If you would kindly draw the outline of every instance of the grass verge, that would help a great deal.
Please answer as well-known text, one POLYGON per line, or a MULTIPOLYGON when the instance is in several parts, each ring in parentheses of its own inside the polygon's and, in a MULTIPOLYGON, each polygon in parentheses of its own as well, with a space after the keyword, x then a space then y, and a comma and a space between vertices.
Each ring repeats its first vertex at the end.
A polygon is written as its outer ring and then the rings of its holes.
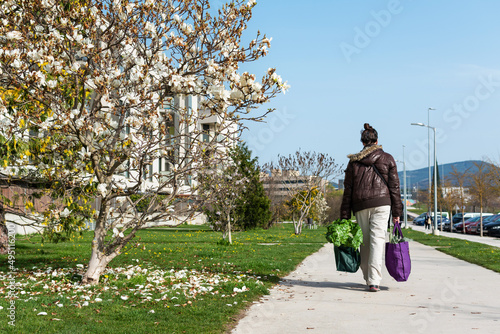
POLYGON ((408 229, 404 230, 404 236, 425 245, 431 246, 442 252, 471 263, 476 264, 496 272, 500 272, 500 248, 480 243, 444 236, 438 236, 408 229))
POLYGON ((268 230, 257 230, 233 234, 234 245, 218 245, 221 235, 205 228, 160 228, 140 231, 132 244, 128 245, 121 255, 112 261, 98 286, 84 286, 79 283, 89 259, 92 233, 87 231, 81 236, 76 236, 69 241, 56 244, 43 243, 37 235, 23 240, 20 235, 16 241, 15 270, 11 275, 7 256, 0 256, 0 328, 9 333, 222 333, 232 326, 243 309, 264 294, 283 276, 293 270, 304 258, 320 249, 325 243, 325 228, 303 231, 302 235, 296 236, 290 223, 268 230), (7 325, 10 305, 9 293, 15 293, 15 327, 7 325), (13 282, 16 289, 11 289, 13 282))

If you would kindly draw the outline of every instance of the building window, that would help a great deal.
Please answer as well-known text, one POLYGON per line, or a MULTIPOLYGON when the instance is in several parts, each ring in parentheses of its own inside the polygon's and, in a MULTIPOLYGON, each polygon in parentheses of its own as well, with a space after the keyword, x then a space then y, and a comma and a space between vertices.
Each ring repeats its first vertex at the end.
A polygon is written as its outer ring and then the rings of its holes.
POLYGON ((208 124, 202 124, 202 133, 203 131, 202 137, 202 141, 205 142, 210 142, 210 125, 208 124))

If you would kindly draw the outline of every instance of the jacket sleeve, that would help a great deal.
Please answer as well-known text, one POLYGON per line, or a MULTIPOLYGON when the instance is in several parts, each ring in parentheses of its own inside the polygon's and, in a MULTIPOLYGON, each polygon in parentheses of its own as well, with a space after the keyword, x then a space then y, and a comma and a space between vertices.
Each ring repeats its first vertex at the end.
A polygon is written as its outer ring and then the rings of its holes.
POLYGON ((400 183, 396 164, 394 159, 391 155, 389 160, 388 183, 391 200, 392 214, 393 217, 401 217, 403 209, 403 205, 401 200, 400 183))
POLYGON ((353 174, 352 165, 350 161, 345 171, 344 185, 344 189, 342 201, 341 205, 340 216, 341 219, 350 219, 352 214, 352 195, 353 177, 352 172, 353 174))

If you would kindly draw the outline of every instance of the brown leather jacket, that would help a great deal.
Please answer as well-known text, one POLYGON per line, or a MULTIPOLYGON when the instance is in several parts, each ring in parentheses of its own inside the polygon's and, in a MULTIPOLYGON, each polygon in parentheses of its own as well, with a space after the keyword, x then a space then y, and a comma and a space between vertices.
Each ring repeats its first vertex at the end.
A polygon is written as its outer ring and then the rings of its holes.
POLYGON ((403 205, 401 200, 399 179, 396 164, 394 158, 389 154, 384 152, 379 144, 365 147, 361 152, 347 156, 350 160, 345 171, 344 190, 343 198, 341 206, 341 219, 347 219, 351 218, 351 212, 354 213, 364 209, 386 205, 392 205, 392 217, 401 217, 403 205), (374 170, 372 165, 375 165, 381 175, 387 181, 388 187, 385 183, 374 170))

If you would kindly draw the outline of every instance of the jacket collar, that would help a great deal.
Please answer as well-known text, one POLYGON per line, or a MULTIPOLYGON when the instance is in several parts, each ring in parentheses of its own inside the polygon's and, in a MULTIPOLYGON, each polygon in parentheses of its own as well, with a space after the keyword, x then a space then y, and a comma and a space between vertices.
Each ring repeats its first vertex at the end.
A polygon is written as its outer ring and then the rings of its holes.
POLYGON ((379 149, 383 149, 381 145, 369 145, 371 146, 366 146, 359 152, 354 154, 350 154, 347 156, 350 160, 351 161, 359 161, 366 157, 375 151, 379 149))

